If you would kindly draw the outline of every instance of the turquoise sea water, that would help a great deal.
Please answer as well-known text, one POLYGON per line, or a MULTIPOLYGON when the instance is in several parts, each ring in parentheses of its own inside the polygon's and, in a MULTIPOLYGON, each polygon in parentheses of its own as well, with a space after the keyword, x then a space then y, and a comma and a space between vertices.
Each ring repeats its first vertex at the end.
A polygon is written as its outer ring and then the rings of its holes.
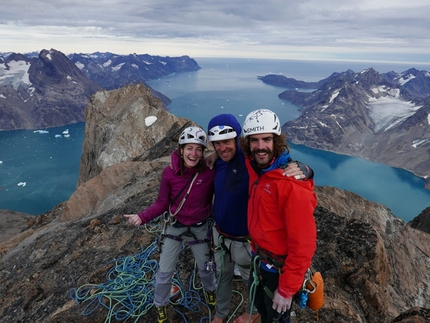
MULTIPOLYGON (((334 72, 340 72, 351 69, 357 72, 372 67, 381 72, 395 71, 400 73, 413 66, 391 65, 384 64, 374 65, 363 63, 332 63, 262 60, 226 59, 196 59, 202 69, 196 72, 178 74, 150 82, 151 86, 169 97, 173 101, 169 107, 172 114, 193 119, 205 128, 210 118, 220 113, 233 113, 241 123, 248 112, 256 108, 265 107, 274 110, 284 122, 295 118, 299 115, 297 107, 285 101, 279 100, 277 96, 283 89, 267 85, 258 80, 257 76, 280 72, 286 76, 308 81, 314 81, 327 77, 334 72)), ((49 133, 35 133, 31 131, 21 130, 0 132, 0 209, 9 209, 34 214, 44 213, 60 202, 67 200, 75 188, 78 179, 84 129, 84 123, 48 129, 49 133), (54 137, 69 128, 70 137, 54 137), (17 186, 22 182, 26 182, 26 186, 17 186)), ((390 208, 393 213, 409 222, 430 204, 430 191, 424 189, 424 180, 409 172, 358 158, 321 151, 298 145, 290 145, 293 158, 300 160, 312 166, 316 173, 315 181, 317 185, 333 186, 354 192, 369 200, 384 204, 390 208)), ((419 70, 427 67, 414 66, 419 70)))
POLYGON ((79 169, 84 133, 84 122, 63 127, 44 129, 50 133, 39 133, 27 130, 0 131, 0 209, 6 209, 33 214, 41 214, 51 209, 57 204, 68 199, 74 190, 79 176, 79 169), (70 137, 65 137, 63 132, 68 130, 70 137))

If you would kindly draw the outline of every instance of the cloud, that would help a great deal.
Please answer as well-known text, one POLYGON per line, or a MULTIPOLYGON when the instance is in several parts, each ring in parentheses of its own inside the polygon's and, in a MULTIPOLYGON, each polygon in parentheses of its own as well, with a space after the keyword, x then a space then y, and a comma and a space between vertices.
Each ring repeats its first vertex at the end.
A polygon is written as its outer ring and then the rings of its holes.
POLYGON ((430 30, 428 20, 430 13, 430 3, 426 0, 408 2, 397 0, 346 0, 341 2, 333 0, 306 0, 289 3, 278 0, 217 1, 201 0, 188 1, 166 0, 147 0, 143 2, 128 0, 102 0, 98 1, 80 0, 72 1, 34 0, 30 3, 26 0, 16 0, 0 3, 0 39, 3 51, 14 51, 25 52, 53 48, 69 53, 77 52, 109 51, 121 54, 138 53, 166 56, 189 55, 193 57, 215 56, 224 57, 313 59, 394 61, 409 62, 428 62, 428 54, 430 47, 430 30))

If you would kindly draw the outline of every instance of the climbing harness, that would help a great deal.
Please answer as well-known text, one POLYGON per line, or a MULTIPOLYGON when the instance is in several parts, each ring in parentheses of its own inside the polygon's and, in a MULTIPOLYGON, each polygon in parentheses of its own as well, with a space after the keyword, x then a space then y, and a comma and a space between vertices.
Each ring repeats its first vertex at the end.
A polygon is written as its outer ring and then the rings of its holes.
MULTIPOLYGON (((273 300, 274 294, 267 286, 263 284, 263 279, 262 272, 261 263, 263 262, 262 258, 258 255, 254 255, 253 260, 253 266, 252 275, 253 279, 250 288, 250 298, 251 306, 254 307, 255 297, 258 285, 260 284, 267 296, 273 300)), ((291 308, 284 313, 280 313, 278 318, 276 318, 276 322, 281 323, 291 323, 290 316, 290 312, 291 308)), ((280 275, 281 270, 277 268, 280 275)))
POLYGON ((233 241, 242 242, 248 242, 252 239, 251 238, 249 235, 243 236, 234 236, 227 234, 220 230, 219 226, 216 224, 214 225, 218 232, 220 237, 226 238, 233 241))
POLYGON ((256 253, 262 261, 266 263, 279 269, 280 270, 284 265, 285 260, 287 256, 285 255, 280 255, 282 256, 275 255, 268 251, 260 247, 255 243, 253 243, 256 251, 256 253))
POLYGON ((181 209, 187 198, 191 190, 193 184, 197 177, 200 172, 196 172, 194 176, 190 178, 187 183, 175 197, 169 205, 169 210, 163 213, 160 217, 161 225, 161 229, 159 233, 156 238, 156 243, 159 254, 162 252, 163 239, 167 236, 166 231, 167 225, 172 225, 176 224, 177 220, 175 217, 181 209), (189 182, 190 183, 187 191, 182 200, 179 204, 175 212, 173 214, 171 211, 171 207, 172 205, 182 193, 187 186, 189 182))
MULTIPOLYGON (((218 246, 213 248, 216 251, 220 251, 222 256, 223 262, 226 255, 231 255, 231 251, 230 249, 232 245, 231 243, 229 247, 228 248, 225 242, 226 239, 233 241, 244 243, 249 243, 250 239, 251 239, 249 235, 247 236, 232 236, 227 234, 223 232, 219 229, 218 225, 214 224, 215 227, 218 233, 218 246)), ((230 256, 230 258, 230 263, 232 260, 230 256)), ((222 268, 224 267, 222 264, 222 268)))

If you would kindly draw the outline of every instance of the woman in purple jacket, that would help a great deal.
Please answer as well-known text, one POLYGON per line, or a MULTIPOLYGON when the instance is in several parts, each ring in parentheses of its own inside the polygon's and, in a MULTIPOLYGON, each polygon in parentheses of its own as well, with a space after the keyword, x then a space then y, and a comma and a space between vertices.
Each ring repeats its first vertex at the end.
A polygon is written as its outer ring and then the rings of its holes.
POLYGON ((170 165, 163 170, 158 198, 151 206, 137 214, 124 214, 131 224, 138 226, 148 222, 167 211, 165 218, 167 224, 163 231, 162 251, 160 255, 159 268, 156 275, 154 302, 157 309, 158 323, 167 322, 167 316, 166 307, 169 303, 169 298, 176 265, 182 246, 182 240, 188 241, 197 263, 199 274, 205 290, 205 294, 208 305, 213 308, 216 302, 215 298, 216 278, 212 266, 206 266, 211 262, 208 241, 209 224, 207 220, 211 214, 214 180, 215 172, 207 167, 203 157, 203 152, 207 145, 207 137, 205 131, 198 127, 189 127, 182 132, 179 141, 179 148, 172 152, 170 165))

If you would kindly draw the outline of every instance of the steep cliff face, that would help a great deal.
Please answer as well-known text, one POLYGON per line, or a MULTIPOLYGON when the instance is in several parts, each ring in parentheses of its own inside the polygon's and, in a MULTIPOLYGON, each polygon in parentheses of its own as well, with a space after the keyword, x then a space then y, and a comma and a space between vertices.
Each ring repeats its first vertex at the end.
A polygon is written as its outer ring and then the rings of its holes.
MULTIPOLYGON (((7 322, 105 322, 108 315, 115 314, 107 310, 108 298, 95 299, 91 305, 83 298, 79 304, 70 296, 76 296, 75 288, 88 287, 87 297, 98 294, 109 277, 108 271, 125 267, 124 261, 134 262, 145 248, 151 247, 156 237, 150 227, 134 228, 121 215, 137 212, 149 206, 157 196, 162 169, 169 164, 168 154, 176 146, 179 134, 190 121, 166 115, 165 122, 170 122, 170 128, 164 124, 164 138, 150 145, 137 148, 128 142, 140 131, 144 138, 152 138, 159 133, 158 127, 142 126, 146 117, 157 115, 158 110, 147 102, 158 102, 147 90, 131 87, 119 92, 100 92, 94 96, 88 108, 87 119, 88 126, 83 154, 93 156, 85 159, 80 184, 70 200, 60 204, 51 211, 35 218, 24 231, 17 236, 0 244, 0 317, 7 322), (115 147, 120 159, 100 157, 115 147), (122 138, 115 130, 117 126, 123 129, 122 138), (142 114, 141 122, 133 121, 142 114), (136 109, 136 114, 129 112, 136 109)), ((321 272, 325 280, 325 304, 318 314, 320 322, 418 322, 427 315, 430 307, 430 288, 428 284, 430 268, 430 236, 425 232, 412 228, 391 213, 385 206, 364 200, 356 194, 329 187, 316 187, 319 204, 315 214, 318 231, 318 248, 314 260, 314 267, 321 272)), ((178 275, 187 281, 193 272, 193 257, 187 247, 181 255, 178 275)), ((199 311, 179 306, 178 310, 186 316, 188 322, 199 322, 202 317, 209 315, 206 307, 198 303, 199 311)), ((314 322, 316 313, 308 309, 303 310, 294 305, 294 322, 314 322)), ((154 322, 156 312, 148 305, 144 308, 137 305, 135 315, 143 315, 141 322, 154 322)), ((235 289, 243 293, 241 285, 235 282, 235 289)), ((240 299, 235 298, 232 306, 239 306, 240 299)), ((176 321, 185 321, 177 313, 176 321)), ((157 254, 151 254, 150 259, 157 259, 157 254)), ((185 290, 192 287, 185 282, 185 290)), ((152 274, 147 273, 149 282, 152 274)))
POLYGON ((162 102, 151 94, 150 89, 141 84, 131 85, 112 91, 99 91, 92 97, 85 111, 86 122, 80 171, 79 184, 86 182, 107 167, 133 158, 142 154, 165 137, 174 124, 181 128, 185 123, 184 119, 180 119, 164 110, 162 102))

